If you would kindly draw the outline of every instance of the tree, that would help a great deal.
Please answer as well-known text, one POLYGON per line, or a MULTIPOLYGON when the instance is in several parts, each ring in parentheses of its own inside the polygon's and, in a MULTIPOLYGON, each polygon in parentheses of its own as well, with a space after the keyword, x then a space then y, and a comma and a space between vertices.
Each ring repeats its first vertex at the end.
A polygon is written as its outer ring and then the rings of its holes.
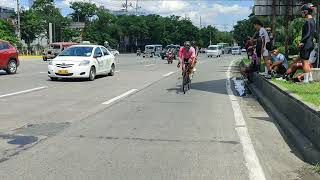
POLYGON ((91 17, 95 15, 97 10, 97 6, 95 4, 87 2, 72 2, 70 8, 71 8, 75 11, 71 14, 73 20, 79 22, 88 22, 91 17))
POLYGON ((31 9, 32 10, 27 10, 22 12, 21 15, 21 37, 25 42, 27 45, 29 50, 31 50, 30 44, 44 31, 44 25, 43 20, 39 17, 35 11, 31 9))
POLYGON ((59 9, 55 7, 54 0, 35 0, 33 5, 31 9, 42 19, 42 23, 45 28, 45 31, 48 39, 49 37, 49 23, 53 23, 53 41, 61 40, 62 38, 62 33, 63 29, 66 25, 66 18, 62 16, 59 9))
POLYGON ((0 19, 0 39, 4 40, 9 41, 15 44, 19 41, 18 40, 15 34, 14 33, 14 28, 13 24, 12 24, 9 22, 2 19, 0 19))

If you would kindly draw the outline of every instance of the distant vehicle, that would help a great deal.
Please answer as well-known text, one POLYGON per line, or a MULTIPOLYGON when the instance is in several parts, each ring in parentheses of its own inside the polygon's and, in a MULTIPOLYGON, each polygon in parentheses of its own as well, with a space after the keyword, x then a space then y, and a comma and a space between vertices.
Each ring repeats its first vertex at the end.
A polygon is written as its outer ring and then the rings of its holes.
POLYGON ((48 67, 48 75, 51 80, 55 81, 62 78, 85 78, 91 81, 93 81, 97 75, 102 75, 106 76, 108 75, 113 76, 115 72, 115 57, 105 47, 97 45, 75 45, 66 49, 59 55, 51 61, 49 62, 48 67))
POLYGON ((221 57, 222 53, 222 49, 220 45, 210 45, 207 50, 206 52, 208 57, 213 57, 213 56, 217 57, 221 57))
POLYGON ((165 59, 167 56, 166 57, 168 50, 173 48, 175 49, 174 54, 174 56, 175 60, 178 55, 179 49, 180 49, 180 45, 176 45, 170 44, 172 45, 167 45, 162 51, 160 54, 162 59, 165 59))
POLYGON ((2 40, 0 40, 0 70, 4 70, 9 74, 15 74, 20 63, 19 60, 18 56, 19 52, 18 51, 13 45, 6 41, 2 40))
POLYGON ((241 55, 241 47, 237 46, 235 47, 233 47, 232 50, 232 55, 241 55))
POLYGON ((145 48, 145 50, 143 54, 143 58, 148 57, 160 56, 160 54, 162 50, 162 45, 146 45, 145 48))
POLYGON ((49 47, 47 51, 45 53, 44 51, 43 57, 43 61, 47 61, 48 59, 52 59, 56 57, 59 54, 66 48, 71 46, 74 45, 78 44, 79 43, 69 42, 57 42, 49 44, 49 47))
POLYGON ((200 48, 200 51, 198 52, 202 53, 206 53, 207 49, 208 48, 200 48))
POLYGON ((224 54, 228 52, 229 51, 225 48, 229 47, 229 44, 227 43, 218 43, 217 45, 221 46, 222 50, 222 54, 224 54))
POLYGON ((243 52, 246 52, 246 49, 244 48, 240 50, 243 52))
POLYGON ((120 54, 118 50, 114 49, 112 49, 108 50, 115 56, 118 56, 120 54))

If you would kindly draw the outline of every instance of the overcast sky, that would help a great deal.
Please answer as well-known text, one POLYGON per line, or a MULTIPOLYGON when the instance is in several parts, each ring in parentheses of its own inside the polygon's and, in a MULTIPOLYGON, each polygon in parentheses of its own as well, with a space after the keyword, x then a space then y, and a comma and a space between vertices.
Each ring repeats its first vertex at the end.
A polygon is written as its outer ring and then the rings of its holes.
MULTIPOLYGON (((164 16, 173 15, 186 16, 192 20, 195 25, 200 26, 200 15, 202 19, 202 25, 211 25, 215 26, 221 30, 225 30, 226 27, 229 32, 232 28, 233 24, 239 20, 247 18, 251 12, 251 8, 254 4, 253 0, 138 0, 138 5, 140 6, 139 11, 147 13, 151 13, 158 14, 164 16)), ((90 0, 98 5, 102 5, 109 9, 114 10, 120 10, 125 0, 90 0)), ((69 7, 69 3, 73 1, 85 1, 83 0, 56 0, 56 6, 61 9, 62 14, 65 15, 69 14, 73 11, 69 7)), ((3 6, 15 7, 15 0, 0 0, 0 5, 3 6)), ((136 4, 136 0, 128 0, 129 4, 131 3, 133 7, 129 7, 129 10, 135 11, 136 4)), ((28 0, 21 0, 22 7, 28 8, 28 0)))

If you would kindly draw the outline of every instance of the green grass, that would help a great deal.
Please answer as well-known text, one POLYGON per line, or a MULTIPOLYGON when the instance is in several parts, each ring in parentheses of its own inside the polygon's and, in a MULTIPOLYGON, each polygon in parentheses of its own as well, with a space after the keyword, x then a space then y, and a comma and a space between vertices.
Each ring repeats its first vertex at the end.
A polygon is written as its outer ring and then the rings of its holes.
MULTIPOLYGON (((317 106, 320 106, 320 84, 319 82, 315 83, 305 84, 298 84, 296 83, 283 81, 273 80, 273 82, 291 91, 291 92, 296 94, 302 98, 302 100, 313 104, 317 106)), ((320 163, 319 165, 319 170, 320 168, 320 163)))
POLYGON ((316 164, 314 167, 314 171, 315 169, 316 173, 320 174, 320 163, 316 164))

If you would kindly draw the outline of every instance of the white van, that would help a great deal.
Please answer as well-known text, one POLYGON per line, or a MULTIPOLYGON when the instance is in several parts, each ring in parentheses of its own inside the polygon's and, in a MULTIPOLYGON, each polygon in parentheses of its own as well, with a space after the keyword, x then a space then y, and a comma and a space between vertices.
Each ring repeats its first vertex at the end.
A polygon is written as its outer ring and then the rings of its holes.
POLYGON ((237 47, 232 47, 232 55, 241 55, 242 51, 241 53, 241 47, 239 46, 235 46, 237 47))
POLYGON ((209 57, 213 57, 213 56, 217 57, 221 57, 222 53, 222 49, 220 45, 210 45, 207 50, 206 53, 207 51, 207 56, 209 57))

